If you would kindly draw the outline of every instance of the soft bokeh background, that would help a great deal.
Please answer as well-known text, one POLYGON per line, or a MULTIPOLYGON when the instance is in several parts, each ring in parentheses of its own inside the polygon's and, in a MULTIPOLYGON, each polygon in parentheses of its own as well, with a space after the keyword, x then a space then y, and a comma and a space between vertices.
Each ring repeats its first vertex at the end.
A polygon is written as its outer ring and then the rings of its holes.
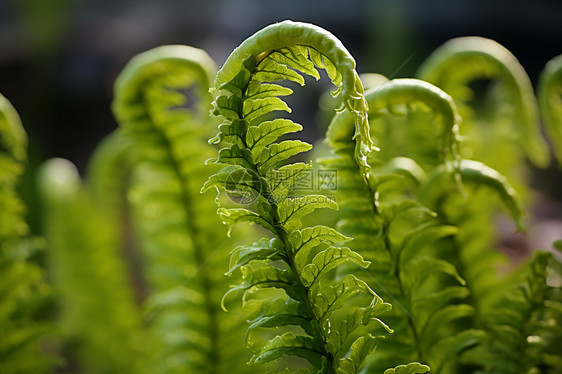
MULTIPOLYGON (((93 149, 103 137, 116 127, 110 108, 113 81, 131 57, 140 52, 159 45, 181 43, 205 49, 220 66, 231 50, 253 32, 275 21, 290 19, 315 23, 333 32, 357 59, 359 73, 376 72, 392 77, 410 77, 431 51, 453 36, 478 35, 495 39, 517 56, 535 84, 540 71, 549 59, 562 52, 562 2, 558 0, 511 1, 507 0, 484 1, 464 0, 359 0, 353 1, 317 0, 308 1, 298 0, 269 1, 251 0, 209 0, 203 1, 181 0, 3 0, 0 4, 0 90, 19 111, 30 139, 30 172, 23 192, 31 207, 30 224, 36 229, 31 176, 37 164, 50 157, 64 157, 77 164, 82 173, 93 149)), ((533 183, 540 193, 536 213, 543 220, 562 220, 562 179, 557 165, 546 170, 534 172, 533 183)), ((303 108, 315 106, 322 89, 312 87, 294 108, 297 118, 307 129, 319 116, 303 108)), ((559 230, 556 225, 546 230, 559 230)))

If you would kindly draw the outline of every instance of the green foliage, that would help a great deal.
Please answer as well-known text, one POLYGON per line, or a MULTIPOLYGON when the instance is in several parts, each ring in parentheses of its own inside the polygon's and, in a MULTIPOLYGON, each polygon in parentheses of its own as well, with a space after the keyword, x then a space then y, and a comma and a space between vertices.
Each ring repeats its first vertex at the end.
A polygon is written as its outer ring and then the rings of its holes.
POLYGON ((228 287, 224 274, 227 264, 226 252, 235 241, 227 242, 219 220, 214 214, 214 202, 212 197, 201 198, 199 191, 209 171, 203 163, 214 152, 214 148, 206 143, 210 128, 206 115, 210 107, 209 83, 215 71, 215 64, 203 51, 185 46, 164 46, 140 54, 129 63, 117 79, 113 109, 121 127, 112 137, 96 157, 90 173, 96 196, 104 196, 107 204, 126 196, 126 208, 133 240, 138 249, 147 296, 143 303, 145 318, 151 337, 157 347, 151 372, 179 373, 196 372, 221 373, 233 370, 241 373, 246 371, 245 355, 233 342, 242 339, 244 331, 237 315, 224 315, 220 309, 220 299, 228 287), (128 175, 128 179, 116 179, 128 175))
POLYGON ((42 269, 35 261, 38 249, 41 245, 41 240, 28 237, 28 227, 24 220, 25 206, 18 195, 17 190, 26 159, 27 138, 18 115, 7 99, 0 95, 0 275, 0 372, 8 374, 25 373, 46 373, 53 360, 39 351, 38 344, 42 336, 53 333, 53 327, 46 321, 45 311, 50 295, 50 288, 45 282, 42 269))
POLYGON ((69 161, 54 158, 42 166, 38 179, 45 207, 44 234, 48 243, 50 276, 57 294, 58 310, 58 323, 69 358, 67 365, 77 367, 82 373, 140 373, 145 372, 147 346, 142 330, 142 316, 136 305, 130 285, 129 270, 124 261, 118 223, 109 213, 96 206, 86 187, 82 186, 76 169, 69 161))
MULTIPOLYGON (((391 167, 386 167, 384 159, 375 159, 373 169, 367 182, 361 179, 358 168, 350 162, 349 154, 339 151, 337 157, 321 161, 326 168, 339 168, 339 200, 342 211, 339 224, 343 233, 354 238, 350 245, 372 263, 367 270, 372 289, 390 301, 393 307, 385 319, 395 332, 380 343, 376 353, 369 359, 368 372, 381 372, 396 365, 395 372, 426 372, 429 368, 416 361, 429 363, 433 370, 438 372, 461 351, 477 342, 479 332, 473 331, 455 334, 452 322, 472 314, 472 306, 457 302, 468 297, 468 291, 463 287, 465 283, 452 264, 440 258, 435 243, 441 239, 457 234, 456 227, 443 225, 436 219, 435 214, 420 204, 404 195, 399 199, 386 202, 378 197, 383 195, 382 185, 402 177, 398 170, 409 172, 411 176, 422 174, 418 179, 424 179, 423 173, 415 163, 404 163, 390 158, 391 167)), ((380 121, 384 109, 392 114, 402 109, 414 110, 422 104, 425 110, 441 116, 443 123, 437 152, 433 158, 443 163, 441 167, 448 170, 449 179, 453 181, 458 172, 457 137, 459 119, 452 99, 438 88, 420 80, 390 80, 379 87, 367 91, 366 95, 373 129, 380 121)), ((343 126, 349 121, 349 115, 344 112, 335 116, 328 130, 343 126)), ((436 126, 430 122, 425 122, 425 126, 436 126)), ((385 127, 385 131, 392 131, 391 127, 385 127)))
MULTIPOLYGON (((83 183, 71 162, 58 159, 47 162, 38 175, 43 204, 43 239, 29 238, 24 206, 16 193, 25 160, 26 138, 16 113, 3 96, 0 101, 0 373, 46 373, 55 363, 38 349, 58 352, 66 361, 54 370, 71 373, 253 373, 258 372, 311 374, 524 373, 558 373, 562 368, 562 291, 562 266, 557 253, 537 252, 512 272, 498 270, 511 260, 497 249, 497 216, 509 214, 520 232, 527 223, 519 194, 527 192, 520 168, 525 156, 538 166, 546 166, 548 154, 538 128, 538 113, 529 79, 513 55, 499 44, 485 38, 456 38, 437 50, 419 70, 423 79, 389 79, 377 74, 358 75, 353 57, 333 34, 310 24, 286 21, 261 29, 235 49, 219 71, 205 51, 185 46, 163 46, 141 53, 129 62, 116 81, 112 110, 120 126, 96 148, 83 183), (304 128, 290 119, 287 97, 309 77, 327 76, 335 87, 332 103, 322 98, 325 109, 340 104, 327 129, 322 157, 305 163, 303 155, 314 146, 292 137, 304 128), (39 340, 53 328, 45 318, 52 318, 59 330, 52 338, 39 340), (50 305, 51 292, 42 275, 44 264, 56 297, 50 305), (481 93, 482 79, 490 86, 481 93), (301 187, 312 179, 314 187, 301 187)), ((538 91, 541 113, 556 154, 559 158, 560 57, 546 66, 538 91)))
POLYGON ((562 164, 562 72, 562 56, 557 56, 548 62, 541 74, 538 86, 537 96, 545 130, 552 145, 553 150, 559 164, 562 164))
POLYGON ((548 163, 548 149, 540 131, 540 125, 537 105, 530 80, 522 67, 514 56, 504 47, 492 40, 479 37, 463 37, 450 40, 431 54, 420 68, 418 76, 422 79, 437 85, 452 96, 464 121, 461 135, 466 137, 463 157, 482 161, 510 178, 519 180, 521 173, 520 169, 523 159, 522 148, 527 156, 537 167, 545 167, 548 163), (482 94, 476 94, 471 84, 480 81, 492 81, 489 89, 482 94))
POLYGON ((327 226, 302 227, 302 218, 320 208, 337 208, 337 203, 327 196, 313 195, 298 196, 291 192, 300 174, 309 171, 310 166, 301 163, 285 164, 288 158, 311 149, 310 145, 297 140, 275 141, 282 135, 300 130, 300 126, 287 119, 266 120, 266 116, 275 111, 291 111, 279 96, 289 95, 292 91, 274 82, 289 80, 304 85, 303 73, 319 79, 318 69, 325 69, 345 107, 351 113, 352 121, 350 126, 331 133, 332 139, 346 139, 357 167, 365 177, 369 168, 366 157, 370 149, 370 140, 366 118, 366 106, 361 83, 356 73, 354 60, 334 36, 315 26, 287 21, 265 28, 243 42, 229 57, 217 75, 214 88, 219 94, 214 103, 214 114, 222 116, 226 120, 219 128, 219 133, 212 141, 223 146, 214 162, 228 165, 209 179, 203 190, 213 187, 232 193, 238 190, 252 193, 255 200, 245 208, 219 209, 218 213, 227 225, 243 222, 257 223, 270 232, 274 238, 240 248, 234 252, 231 263, 240 268, 244 281, 231 292, 242 290, 244 303, 255 309, 251 330, 257 327, 286 327, 285 333, 276 332, 258 349, 250 363, 266 364, 288 355, 302 357, 316 373, 357 373, 366 357, 374 350, 380 337, 372 335, 375 326, 388 329, 377 316, 389 307, 360 279, 350 274, 334 281, 330 275, 344 263, 355 263, 363 268, 369 265, 358 254, 340 244, 349 239, 327 226), (357 314, 347 305, 361 295, 364 301, 357 314), (358 336, 355 332, 372 321, 377 324, 358 336), (234 183, 224 183, 226 176, 233 176, 234 183), (289 326, 300 327, 300 332, 290 331, 289 326), (272 303, 280 304, 278 309, 269 308, 272 303))
POLYGON ((466 353, 466 361, 481 363, 485 373, 531 373, 535 372, 548 373, 557 373, 562 366, 562 358, 559 352, 559 348, 561 332, 559 323, 562 317, 562 307, 560 296, 560 285, 549 285, 549 264, 553 264, 559 271, 561 263, 553 258, 551 253, 541 252, 536 252, 532 261, 526 266, 525 277, 509 292, 499 301, 494 312, 489 314, 485 324, 488 335, 486 343, 466 353))

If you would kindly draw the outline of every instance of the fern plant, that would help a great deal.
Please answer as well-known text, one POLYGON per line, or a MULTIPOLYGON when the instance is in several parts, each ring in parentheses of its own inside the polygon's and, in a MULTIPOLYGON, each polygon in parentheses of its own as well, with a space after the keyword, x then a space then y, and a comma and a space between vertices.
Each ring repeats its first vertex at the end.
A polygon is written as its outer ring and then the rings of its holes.
MULTIPOLYGON (((84 183, 67 160, 50 160, 40 173, 48 270, 55 294, 59 335, 43 343, 38 338, 50 329, 45 322, 45 300, 50 291, 43 279, 35 249, 42 241, 27 238, 23 206, 15 190, 25 157, 25 137, 14 109, 0 96, 0 373, 46 373, 50 361, 36 348, 40 343, 60 352, 68 362, 57 371, 93 373, 245 373, 262 372, 348 374, 387 373, 557 373, 561 371, 562 265, 556 254, 540 252, 511 274, 499 273, 497 267, 504 260, 494 241, 498 197, 521 230, 523 214, 513 187, 525 193, 520 164, 523 158, 520 143, 535 166, 545 166, 548 156, 537 128, 537 110, 529 80, 515 58, 499 44, 484 38, 459 38, 438 49, 419 72, 435 85, 418 79, 387 79, 379 75, 358 76, 354 59, 338 39, 318 26, 286 21, 263 28, 236 48, 218 72, 206 52, 186 46, 165 46, 144 52, 130 61, 116 81, 113 110, 120 127, 107 137, 94 153, 84 183), (332 93, 341 106, 328 127, 325 142, 334 154, 306 163, 302 154, 313 146, 287 137, 303 128, 281 113, 291 111, 284 99, 308 76, 319 79, 323 70, 336 88, 332 93), (478 79, 498 82, 483 96, 479 95, 478 79), (497 150, 480 139, 485 133, 497 150), (217 189, 217 197, 199 192, 217 189), (217 135, 208 142, 219 122, 217 135)), ((558 144, 559 58, 548 64, 539 84, 539 101, 547 132, 558 144)))
POLYGON ((419 76, 439 86, 451 94, 459 108, 463 119, 461 130, 463 141, 460 152, 469 159, 483 161, 486 165, 473 161, 464 161, 461 169, 465 187, 463 192, 456 191, 435 173, 431 178, 436 178, 424 187, 421 198, 424 203, 438 212, 441 221, 459 227, 459 234, 448 246, 455 249, 456 257, 455 264, 468 282, 471 293, 471 302, 476 308, 475 319, 479 319, 504 291, 509 283, 506 277, 498 276, 499 267, 510 260, 497 249, 498 230, 496 225, 483 225, 479 222, 496 222, 500 216, 495 200, 500 196, 517 225, 514 229, 522 230, 522 213, 515 200, 529 202, 529 190, 526 185, 524 161, 526 157, 538 167, 545 167, 549 161, 546 144, 540 133, 538 111, 530 80, 516 58, 504 47, 492 40, 476 37, 465 37, 451 40, 434 52, 424 63, 419 71, 419 76), (493 83, 486 93, 480 94, 475 88, 479 80, 489 80, 493 83), (515 199, 515 188, 519 196, 515 199))
POLYGON ((557 159, 559 164, 562 164, 562 105, 561 101, 562 81, 562 56, 558 56, 549 61, 541 73, 537 91, 537 96, 545 130, 552 144, 553 152, 557 159))
POLYGON ((379 339, 375 328, 389 329, 378 319, 378 315, 389 307, 365 282, 350 273, 332 283, 330 273, 346 261, 365 267, 369 265, 355 252, 340 244, 350 239, 329 227, 320 225, 302 228, 301 218, 319 208, 337 208, 336 202, 322 195, 295 196, 291 191, 299 177, 310 170, 311 165, 300 162, 279 166, 289 158, 311 149, 311 145, 295 140, 275 141, 283 135, 301 130, 301 126, 285 118, 269 117, 273 111, 291 111, 279 96, 291 95, 292 90, 273 82, 288 80, 304 85, 303 73, 319 78, 317 68, 323 68, 337 88, 335 94, 341 96, 344 107, 353 114, 352 131, 346 131, 355 162, 365 179, 369 168, 366 157, 371 148, 363 88, 355 70, 355 62, 339 40, 323 29, 307 24, 285 21, 267 27, 245 40, 229 57, 217 75, 214 89, 219 93, 214 103, 214 114, 225 118, 212 142, 221 144, 222 148, 214 162, 226 165, 220 172, 210 177, 203 190, 215 187, 220 190, 250 194, 256 200, 244 208, 219 208, 218 212, 225 224, 232 225, 241 222, 257 223, 268 231, 272 238, 236 248, 231 259, 232 268, 241 270, 243 281, 230 292, 242 291, 245 306, 251 310, 250 341, 256 328, 284 328, 282 333, 275 332, 265 343, 257 345, 251 364, 265 364, 288 355, 302 357, 310 365, 297 372, 340 373, 357 373, 366 357, 375 347, 379 339), (364 304, 349 304, 357 294, 367 298, 364 304))
POLYGON ((57 324, 60 328, 60 349, 67 359, 60 369, 66 372, 95 373, 148 373, 146 356, 151 347, 142 326, 142 317, 137 305, 128 275, 130 271, 122 253, 118 221, 94 200, 87 186, 83 186, 76 169, 70 162, 62 159, 54 159, 47 162, 40 168, 38 180, 44 206, 43 233, 48 244, 48 269, 57 297, 57 324))
POLYGON ((43 354, 38 346, 41 337, 54 331, 45 317, 47 305, 50 296, 50 289, 45 281, 41 267, 33 260, 40 245, 39 240, 28 237, 28 227, 24 219, 25 207, 17 193, 19 179, 23 172, 27 154, 27 137, 22 127, 20 119, 16 111, 5 97, 0 94, 0 275, 0 372, 10 374, 35 372, 40 373, 47 372, 54 360, 43 354))
POLYGON ((470 294, 469 302, 475 308, 474 323, 481 328, 478 321, 506 290, 511 279, 500 275, 500 267, 508 263, 508 257, 495 248, 496 238, 496 231, 492 225, 483 226, 481 222, 492 222, 498 204, 495 200, 501 200, 518 229, 523 232, 522 218, 523 214, 516 192, 507 179, 495 170, 478 161, 470 160, 461 160, 458 172, 463 186, 460 190, 457 184, 451 182, 448 174, 443 167, 437 167, 420 187, 419 196, 420 201, 438 214, 439 219, 443 224, 452 225, 458 228, 458 234, 446 242, 442 243, 442 256, 452 262, 466 281, 470 294))
MULTIPOLYGON (((464 121, 461 135, 466 138, 462 154, 464 158, 482 161, 513 181, 523 180, 525 155, 537 167, 546 167, 549 161, 546 143, 541 134, 537 104, 529 77, 517 60, 505 47, 492 40, 479 37, 462 37, 450 40, 431 54, 419 69, 418 76, 423 79, 441 88, 452 96, 464 121), (474 85, 480 81, 492 81, 491 88, 483 94, 476 95, 474 85)), ((527 192, 524 186, 515 184, 515 188, 521 193, 527 192)))
MULTIPOLYGON (((242 322, 236 315, 224 316, 220 309, 220 299, 228 287, 223 275, 228 263, 225 250, 236 240, 225 242, 219 219, 214 214, 214 203, 212 197, 203 198, 198 194, 208 172, 203 163, 215 150, 205 142, 212 128, 206 116, 210 107, 209 83, 215 71, 215 64, 203 50, 185 46, 163 46, 140 54, 129 63, 117 79, 113 109, 121 128, 111 135, 104 147, 95 157, 90 170, 90 176, 96 195, 103 198, 108 209, 125 194, 127 201, 121 203, 130 218, 132 239, 141 252, 141 265, 148 295, 143 307, 151 336, 156 342, 153 372, 178 373, 198 372, 221 373, 233 370, 242 373, 249 371, 245 363, 249 357, 232 342, 243 338, 242 322), (130 176, 125 181, 118 179, 124 175, 130 176)), ((247 231, 238 233, 251 238, 253 234, 247 231)))
MULTIPOLYGON (((351 163, 349 151, 344 148, 344 139, 334 136, 336 130, 349 127, 350 113, 343 112, 334 117, 327 134, 327 141, 336 151, 337 157, 321 161, 325 168, 338 168, 340 179, 338 188, 341 195, 340 203, 343 211, 339 225, 342 232, 355 238, 351 244, 372 263, 368 269, 371 286, 393 304, 392 315, 386 318, 396 331, 380 344, 377 355, 373 355, 369 363, 369 372, 380 372, 399 363, 411 365, 408 373, 421 373, 429 370, 428 366, 415 364, 420 361, 430 365, 434 372, 455 372, 454 360, 458 353, 477 342, 480 332, 473 330, 458 332, 452 322, 465 318, 472 313, 472 307, 462 302, 469 295, 464 282, 453 265, 440 257, 436 241, 456 234, 456 227, 441 224, 433 212, 414 200, 415 196, 402 195, 397 199, 386 200, 382 195, 384 184, 408 175, 419 184, 424 182, 424 171, 412 159, 376 159, 377 153, 373 157, 380 167, 374 167, 367 184, 360 176, 359 170, 351 163)), ((458 158, 458 127, 460 120, 451 97, 428 83, 410 79, 396 79, 367 91, 366 95, 373 127, 377 126, 385 112, 396 113, 421 107, 433 114, 433 122, 424 122, 425 126, 434 126, 441 131, 435 155, 429 159, 439 159, 451 183, 456 184, 460 162, 458 158)), ((394 152, 405 154, 407 150, 396 148, 394 152)), ((394 130, 386 126, 387 131, 394 130)))
POLYGON ((553 257, 551 253, 535 252, 534 258, 527 264, 523 279, 514 285, 511 291, 506 293, 502 299, 498 302, 494 311, 487 316, 486 327, 488 334, 485 343, 468 352, 465 357, 465 361, 480 363, 484 373, 558 373, 562 365, 562 358, 559 352, 560 336, 560 322, 562 315, 560 288, 560 269, 561 263, 553 257), (554 275, 557 279, 548 280, 554 275))

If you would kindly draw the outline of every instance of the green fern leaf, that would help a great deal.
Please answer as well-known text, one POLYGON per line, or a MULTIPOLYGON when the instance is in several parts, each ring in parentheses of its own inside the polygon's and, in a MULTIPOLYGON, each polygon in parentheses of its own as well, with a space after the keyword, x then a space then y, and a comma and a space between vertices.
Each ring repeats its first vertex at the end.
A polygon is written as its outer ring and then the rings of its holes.
POLYGON ((312 145, 296 140, 289 140, 279 143, 273 143, 263 149, 263 150, 255 159, 258 170, 262 175, 265 175, 279 163, 290 157, 309 150, 312 149, 312 145))
POLYGON ((559 332, 553 332, 552 322, 562 319, 562 313, 553 306, 559 298, 548 283, 548 266, 552 259, 552 253, 536 252, 531 262, 527 264, 522 282, 518 284, 499 301, 494 312, 487 315, 486 328, 488 335, 482 344, 468 351, 465 355, 464 360, 472 364, 480 364, 485 368, 485 372, 498 372, 509 373, 530 372, 542 370, 546 372, 554 372, 558 369, 560 361, 560 353, 554 350, 552 345, 546 342, 554 342, 559 332), (550 325, 546 320, 551 319, 550 325))
POLYGON ((374 293, 365 282, 350 274, 347 274, 344 279, 333 285, 321 288, 314 297, 315 304, 313 306, 316 315, 320 317, 320 320, 328 319, 335 310, 340 308, 346 300, 355 295, 360 294, 374 294, 374 293))
POLYGON ((246 120, 250 123, 264 115, 274 111, 283 111, 291 113, 291 110, 285 102, 277 97, 264 97, 266 98, 250 99, 245 99, 243 106, 243 115, 246 120))
POLYGON ((269 230, 275 233, 275 229, 272 224, 272 223, 261 217, 259 214, 244 208, 233 208, 227 209, 223 208, 219 208, 217 212, 222 219, 224 224, 228 225, 232 225, 243 222, 249 222, 256 223, 269 230))
POLYGON ((69 161, 54 158, 42 166, 39 175, 42 198, 46 211, 44 232, 49 248, 49 269, 58 298, 60 310, 58 324, 63 330, 67 339, 74 342, 74 349, 68 353, 79 368, 89 373, 115 372, 126 373, 144 373, 148 363, 147 354, 152 347, 148 344, 142 325, 141 311, 136 307, 135 296, 129 286, 128 269, 120 254, 120 236, 116 230, 118 218, 113 212, 100 210, 86 188, 82 185, 76 169, 69 161), (79 352, 77 357, 71 356, 74 351, 79 352))
POLYGON ((339 354, 349 336, 357 329, 362 326, 366 326, 374 322, 375 322, 376 328, 380 327, 385 331, 389 333, 394 332, 378 317, 383 313, 388 311, 391 309, 391 305, 383 302, 383 300, 379 298, 375 298, 372 304, 366 307, 356 308, 354 311, 347 314, 342 321, 338 329, 333 329, 328 336, 329 350, 335 357, 339 354))
POLYGON ((354 341, 351 347, 350 354, 349 356, 340 360, 337 371, 338 374, 357 374, 363 363, 366 357, 374 350, 378 343, 379 338, 369 335, 365 337, 363 336, 354 341))
POLYGON ((322 195, 311 195, 313 194, 302 197, 287 198, 278 206, 279 221, 284 226, 287 231, 292 231, 300 228, 301 224, 301 218, 319 208, 324 208, 337 209, 337 203, 326 196, 322 195))
POLYGON ((276 337, 268 342, 260 352, 252 357, 250 363, 262 364, 270 362, 286 355, 295 355, 304 358, 317 367, 320 367, 323 357, 320 348, 311 338, 297 335, 290 332, 288 332, 276 337))
POLYGON ((301 131, 303 127, 287 119, 276 119, 274 120, 260 123, 259 126, 248 128, 246 136, 246 143, 251 150, 253 158, 258 158, 266 146, 270 144, 281 136, 290 133, 301 131))
POLYGON ((329 271, 334 269, 345 262, 353 262, 364 268, 368 267, 370 263, 363 260, 361 256, 345 247, 330 247, 320 252, 313 258, 312 263, 305 265, 301 271, 301 276, 305 287, 310 288, 314 285, 318 278, 324 275, 329 271))
POLYGON ((289 239, 295 250, 295 262, 297 266, 301 267, 308 263, 310 253, 312 249, 324 243, 332 244, 341 243, 351 240, 351 238, 345 236, 330 227, 320 226, 309 227, 299 230, 294 230, 290 235, 289 239))
POLYGON ((290 270, 284 269, 279 269, 270 265, 266 265, 263 261, 262 263, 254 262, 250 265, 245 265, 241 267, 241 270, 243 281, 240 285, 234 288, 235 290, 239 289, 248 290, 260 288, 277 288, 285 290, 289 295, 295 299, 299 299, 300 295, 295 293, 293 287, 295 280, 294 276, 290 270))
MULTIPOLYGON (((477 161, 469 160, 461 160, 458 169, 458 173, 464 184, 475 184, 479 186, 484 186, 497 192, 502 201, 508 209, 509 213, 520 229, 522 228, 521 223, 522 211, 515 191, 506 178, 495 170, 477 161)), ((428 206, 437 208, 436 203, 448 193, 454 192, 457 186, 452 185, 443 167, 439 167, 434 170, 427 180, 420 192, 420 199, 428 206)))
POLYGON ((418 374, 430 372, 430 368, 426 365, 421 364, 417 362, 413 362, 406 365, 400 365, 396 367, 385 370, 384 374, 418 374))
POLYGON ((305 177, 311 172, 312 168, 311 164, 297 163, 281 166, 279 169, 273 169, 269 171, 268 176, 272 196, 279 202, 283 201, 292 191, 293 187, 297 184, 300 179, 305 177))
POLYGON ((256 243, 237 247, 232 251, 230 268, 227 274, 232 274, 237 269, 253 260, 277 259, 281 252, 281 245, 277 239, 267 239, 263 238, 256 243))
MULTIPOLYGON (((322 166, 328 168, 338 167, 339 185, 337 195, 341 213, 339 227, 344 234, 355 238, 349 245, 371 263, 367 270, 370 275, 369 286, 392 301, 393 309, 386 318, 395 333, 379 343, 376 354, 369 357, 365 371, 375 372, 404 363, 412 362, 411 370, 429 370, 427 366, 413 363, 417 361, 430 363, 435 371, 445 365, 437 353, 431 349, 436 340, 449 336, 456 336, 459 344, 469 346, 473 343, 468 335, 457 335, 454 325, 461 319, 472 312, 472 308, 465 304, 455 304, 469 296, 467 288, 450 285, 451 276, 463 285, 464 281, 454 265, 439 258, 439 242, 458 233, 456 227, 440 223, 435 212, 416 201, 403 195, 388 202, 379 200, 392 186, 385 190, 385 185, 396 186, 397 173, 401 171, 398 165, 385 165, 383 159, 374 165, 367 181, 362 179, 360 169, 351 162, 352 146, 339 137, 341 129, 350 128, 351 114, 344 111, 334 116, 328 131, 327 142, 337 154, 335 158, 322 160, 322 166), (432 319, 436 315, 443 315, 451 311, 451 319, 432 319), (421 305, 433 312, 428 314, 421 305)), ((378 122, 382 113, 398 114, 404 109, 412 111, 415 105, 441 117, 441 122, 436 124, 438 141, 435 146, 439 157, 434 157, 431 166, 441 163, 441 167, 454 183, 459 167, 458 142, 458 127, 460 120, 451 97, 436 87, 420 80, 393 80, 366 93, 370 114, 374 115, 373 123, 378 122)), ((406 167, 413 170, 414 192, 425 182, 425 171, 409 162, 406 167)), ((401 153, 393 157, 403 157, 401 153)))

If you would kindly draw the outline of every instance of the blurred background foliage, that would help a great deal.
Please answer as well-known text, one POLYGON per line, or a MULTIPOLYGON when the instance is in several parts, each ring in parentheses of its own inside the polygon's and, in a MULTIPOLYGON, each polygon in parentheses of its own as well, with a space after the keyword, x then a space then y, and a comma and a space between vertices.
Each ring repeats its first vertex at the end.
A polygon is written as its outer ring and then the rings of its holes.
MULTIPOLYGON (((30 164, 22 193, 31 211, 27 218, 33 232, 38 232, 39 214, 31 177, 40 161, 53 157, 62 157, 74 162, 82 173, 95 145, 117 125, 110 112, 113 82, 128 60, 138 53, 162 44, 185 44, 204 49, 220 66, 232 49, 253 32, 272 22, 289 19, 311 22, 329 30, 338 37, 356 58, 359 73, 381 73, 391 78, 412 77, 423 60, 436 48, 451 38, 466 35, 478 35, 494 39, 512 52, 525 68, 535 87, 540 72, 548 60, 560 53, 562 42, 562 3, 557 0, 500 0, 492 2, 480 0, 423 1, 407 0, 300 1, 218 0, 195 1, 191 0, 95 0, 6 0, 0 4, 0 89, 19 112, 30 140, 30 164)), ((535 213, 546 220, 562 220, 560 188, 562 177, 556 164, 545 170, 533 170, 532 184, 540 193, 535 213)), ((323 135, 322 117, 308 108, 317 108, 318 97, 327 87, 317 84, 298 91, 290 104, 294 111, 296 121, 305 124, 305 140, 315 140, 323 135)), ((559 227, 543 226, 549 233, 559 227)))

